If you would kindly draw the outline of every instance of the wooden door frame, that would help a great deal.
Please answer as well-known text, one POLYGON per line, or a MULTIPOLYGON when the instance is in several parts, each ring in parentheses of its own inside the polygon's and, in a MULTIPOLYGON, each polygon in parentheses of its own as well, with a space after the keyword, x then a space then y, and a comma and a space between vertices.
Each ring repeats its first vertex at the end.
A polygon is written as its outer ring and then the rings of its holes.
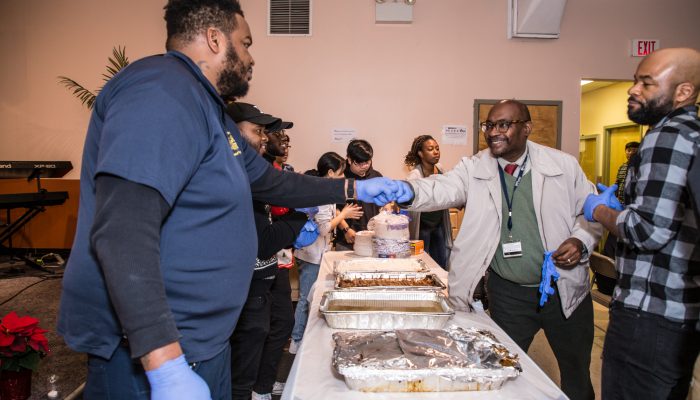
MULTIPOLYGON (((598 173, 597 167, 599 166, 598 159, 600 155, 600 150, 598 146, 598 140, 600 136, 601 135, 592 134, 588 134, 590 135, 580 135, 579 141, 593 139, 595 142, 595 163, 594 167, 595 169, 594 174, 594 178, 599 178, 600 176, 598 173)), ((599 183, 594 181, 593 183, 595 184, 599 183)), ((581 161, 579 158, 579 165, 581 161)))
POLYGON ((626 122, 628 123, 617 124, 604 126, 604 141, 603 154, 604 158, 603 163, 603 184, 610 185, 615 182, 609 182, 605 181, 610 174, 610 152, 611 130, 615 129, 620 128, 632 127, 636 125, 639 125, 639 141, 641 141, 643 134, 643 130, 644 126, 640 125, 633 122, 626 122))

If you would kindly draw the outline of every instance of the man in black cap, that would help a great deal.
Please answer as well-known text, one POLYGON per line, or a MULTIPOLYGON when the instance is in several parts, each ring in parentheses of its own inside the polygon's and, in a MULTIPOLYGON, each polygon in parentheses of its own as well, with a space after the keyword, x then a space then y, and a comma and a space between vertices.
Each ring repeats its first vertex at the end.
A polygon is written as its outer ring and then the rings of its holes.
MULTIPOLYGON (((264 364, 272 364, 265 369, 275 370, 284 345, 291 332, 293 324, 293 315, 288 270, 279 268, 276 253, 284 248, 301 247, 311 238, 315 239, 319 235, 317 230, 300 235, 309 222, 306 214, 285 208, 285 213, 272 220, 271 205, 253 199, 253 207, 258 243, 258 249, 253 276, 246 301, 231 338, 231 366, 232 400, 246 400, 259 398, 258 393, 270 393, 274 379, 269 384, 270 388, 262 392, 252 393, 255 383, 264 364), (279 341, 278 350, 273 352, 276 357, 270 357, 271 345, 279 341), (279 297, 287 307, 278 307, 279 297)), ((282 120, 262 112, 258 107, 248 103, 237 102, 227 105, 227 112, 236 123, 245 140, 263 156, 268 140, 265 129, 280 129, 283 124, 282 120)))
POLYGON ((227 105, 227 111, 238 127, 245 140, 262 155, 266 154, 268 138, 265 132, 270 129, 275 129, 282 125, 282 120, 271 115, 263 112, 256 106, 248 103, 238 102, 234 102, 227 105))

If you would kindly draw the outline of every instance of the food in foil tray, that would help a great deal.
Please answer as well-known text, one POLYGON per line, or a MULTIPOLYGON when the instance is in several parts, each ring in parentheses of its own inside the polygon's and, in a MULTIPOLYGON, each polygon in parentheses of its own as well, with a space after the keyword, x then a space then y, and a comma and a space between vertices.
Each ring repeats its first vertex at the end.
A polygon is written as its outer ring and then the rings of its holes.
POLYGON ((443 294, 437 291, 419 290, 349 290, 326 290, 321 300, 319 310, 324 316, 329 326, 336 329, 373 329, 377 330, 422 328, 438 329, 444 326, 454 313, 443 294))
POLYGON ((519 376, 522 371, 517 355, 511 354, 506 347, 499 343, 489 330, 451 326, 445 329, 405 329, 393 331, 361 332, 338 332, 333 334, 334 345, 333 366, 345 379, 346 383, 351 389, 369 392, 422 392, 445 391, 478 391, 499 389, 506 380, 519 376))
POLYGON ((335 275, 347 272, 425 272, 429 270, 428 266, 420 259, 410 258, 406 259, 398 258, 359 258, 355 259, 337 260, 334 266, 335 275))
POLYGON ((348 272, 337 275, 335 289, 385 288, 383 289, 418 289, 441 290, 446 287, 442 281, 434 274, 423 272, 348 272))

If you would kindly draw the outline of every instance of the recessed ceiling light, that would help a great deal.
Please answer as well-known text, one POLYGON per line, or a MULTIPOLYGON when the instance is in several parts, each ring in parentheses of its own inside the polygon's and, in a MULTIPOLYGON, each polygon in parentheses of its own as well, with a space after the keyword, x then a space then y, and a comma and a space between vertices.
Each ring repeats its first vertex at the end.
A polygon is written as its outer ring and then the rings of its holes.
POLYGON ((583 86, 593 82, 593 80, 586 80, 584 79, 580 81, 580 85, 583 86))

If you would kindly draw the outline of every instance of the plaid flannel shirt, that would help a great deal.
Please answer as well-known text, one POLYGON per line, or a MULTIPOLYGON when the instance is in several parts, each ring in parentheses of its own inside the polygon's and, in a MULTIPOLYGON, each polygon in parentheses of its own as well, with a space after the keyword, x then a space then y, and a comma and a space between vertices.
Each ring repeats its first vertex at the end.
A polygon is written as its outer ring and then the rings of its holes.
POLYGON ((675 110, 647 132, 641 143, 638 156, 630 160, 625 187, 625 196, 631 202, 617 219, 619 238, 616 254, 616 267, 620 276, 612 298, 628 308, 636 309, 655 314, 676 322, 697 323, 700 317, 700 256, 698 216, 693 207, 687 186, 687 177, 695 152, 700 144, 700 123, 697 106, 688 106, 675 110))

